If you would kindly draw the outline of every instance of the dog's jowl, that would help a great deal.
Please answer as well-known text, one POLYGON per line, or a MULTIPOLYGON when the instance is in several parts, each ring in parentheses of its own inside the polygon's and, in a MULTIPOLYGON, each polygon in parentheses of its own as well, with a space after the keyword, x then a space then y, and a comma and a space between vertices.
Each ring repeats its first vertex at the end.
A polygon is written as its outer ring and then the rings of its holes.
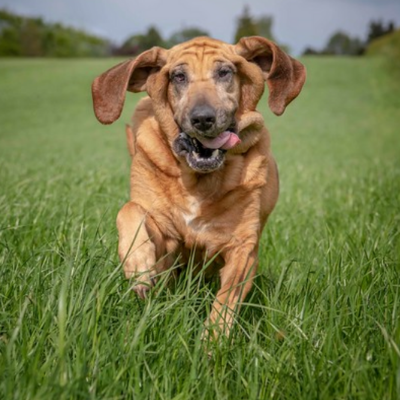
POLYGON ((134 289, 140 297, 145 297, 160 273, 170 268, 179 255, 184 262, 191 249, 196 248, 199 264, 214 258, 214 264, 205 272, 219 273, 221 284, 207 325, 215 332, 229 333, 234 315, 249 290, 258 265, 257 252, 262 230, 277 201, 279 188, 277 168, 270 147, 270 137, 261 115, 256 108, 267 84, 269 92, 268 102, 271 109, 277 115, 282 114, 289 103, 299 95, 305 80, 305 69, 301 63, 287 55, 275 43, 260 37, 246 37, 234 45, 203 37, 176 46, 168 50, 156 47, 114 67, 96 78, 92 88, 95 114, 101 123, 110 124, 120 117, 127 91, 135 92, 146 91, 148 96, 140 101, 134 113, 131 126, 127 126, 128 145, 132 160, 130 179, 130 200, 120 211, 117 218, 119 237, 119 256, 123 262, 126 278, 134 278, 134 289))

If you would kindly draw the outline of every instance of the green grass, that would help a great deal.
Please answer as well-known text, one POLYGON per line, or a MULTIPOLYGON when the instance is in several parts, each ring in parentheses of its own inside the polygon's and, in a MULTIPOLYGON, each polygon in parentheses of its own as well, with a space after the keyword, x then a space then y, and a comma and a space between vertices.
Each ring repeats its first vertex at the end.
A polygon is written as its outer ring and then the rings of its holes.
POLYGON ((229 340, 222 337, 209 360, 200 340, 204 320, 215 296, 216 284, 203 284, 201 278, 186 274, 173 290, 158 288, 145 303, 138 300, 124 279, 117 257, 116 213, 128 198, 129 160, 125 146, 124 127, 138 98, 130 94, 121 121, 104 128, 94 119, 89 85, 94 77, 113 64, 116 60, 1 60, 0 65, 0 399, 307 399, 400 399, 400 252, 399 237, 400 215, 400 84, 383 71, 380 59, 305 58, 309 79, 299 99, 279 119, 268 112, 265 98, 260 106, 266 117, 280 171, 281 191, 279 203, 264 232, 260 254, 261 264, 258 276, 229 340))

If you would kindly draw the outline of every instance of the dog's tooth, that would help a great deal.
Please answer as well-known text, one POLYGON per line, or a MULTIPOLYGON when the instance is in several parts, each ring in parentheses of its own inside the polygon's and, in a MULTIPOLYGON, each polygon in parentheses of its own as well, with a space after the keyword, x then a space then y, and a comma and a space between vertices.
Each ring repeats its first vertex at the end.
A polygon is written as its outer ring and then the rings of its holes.
POLYGON ((219 149, 217 149, 212 152, 212 157, 215 158, 217 157, 219 153, 219 149))
POLYGON ((196 160, 199 160, 200 156, 197 152, 193 152, 193 155, 196 160))

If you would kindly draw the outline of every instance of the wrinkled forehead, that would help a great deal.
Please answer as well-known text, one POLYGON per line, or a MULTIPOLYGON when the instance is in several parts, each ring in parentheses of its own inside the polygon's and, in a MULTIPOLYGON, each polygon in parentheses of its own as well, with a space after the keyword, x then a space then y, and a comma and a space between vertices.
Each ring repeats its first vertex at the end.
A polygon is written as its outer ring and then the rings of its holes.
POLYGON ((184 66, 193 71, 206 71, 212 69, 216 64, 229 63, 234 62, 235 55, 232 46, 216 40, 207 38, 199 38, 176 46, 169 51, 168 63, 171 70, 179 66, 184 66))

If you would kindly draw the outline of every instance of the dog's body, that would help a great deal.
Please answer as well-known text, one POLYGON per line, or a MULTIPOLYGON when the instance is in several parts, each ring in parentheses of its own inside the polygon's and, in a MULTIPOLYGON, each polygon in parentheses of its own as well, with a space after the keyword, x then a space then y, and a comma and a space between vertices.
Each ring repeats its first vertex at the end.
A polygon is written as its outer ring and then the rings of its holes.
POLYGON ((124 264, 125 273, 128 278, 135 277, 137 281, 134 289, 142 298, 153 283, 157 274, 170 268, 178 256, 184 264, 194 248, 200 267, 213 258, 213 265, 208 268, 208 272, 220 271, 221 285, 209 321, 228 332, 232 324, 233 312, 248 292, 257 267, 258 244, 262 230, 278 198, 278 173, 270 148, 270 139, 262 117, 255 109, 264 89, 264 79, 270 86, 270 106, 275 113, 281 114, 286 106, 300 91, 306 75, 302 65, 285 54, 275 45, 265 39, 255 37, 242 39, 236 47, 207 38, 200 38, 175 47, 168 51, 156 47, 142 54, 136 60, 123 63, 99 77, 94 83, 93 90, 96 115, 102 123, 110 123, 119 117, 123 104, 125 90, 138 91, 146 89, 150 97, 141 100, 135 111, 132 127, 127 127, 128 148, 132 157, 130 201, 121 209, 117 219, 119 235, 119 255, 124 264))

